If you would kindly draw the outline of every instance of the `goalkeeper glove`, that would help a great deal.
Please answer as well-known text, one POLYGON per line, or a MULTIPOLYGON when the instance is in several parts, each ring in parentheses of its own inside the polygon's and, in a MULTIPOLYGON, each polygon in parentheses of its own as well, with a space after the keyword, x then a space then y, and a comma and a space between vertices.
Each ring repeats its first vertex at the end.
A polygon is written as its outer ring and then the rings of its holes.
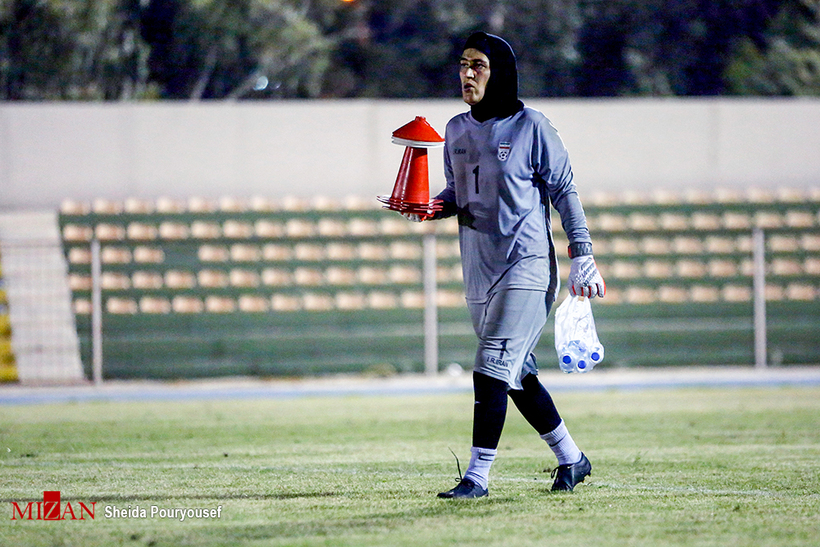
POLYGON ((573 258, 572 259, 568 281, 571 293, 576 296, 583 296, 591 298, 596 296, 603 297, 606 291, 606 285, 601 275, 598 270, 592 255, 586 255, 573 258))

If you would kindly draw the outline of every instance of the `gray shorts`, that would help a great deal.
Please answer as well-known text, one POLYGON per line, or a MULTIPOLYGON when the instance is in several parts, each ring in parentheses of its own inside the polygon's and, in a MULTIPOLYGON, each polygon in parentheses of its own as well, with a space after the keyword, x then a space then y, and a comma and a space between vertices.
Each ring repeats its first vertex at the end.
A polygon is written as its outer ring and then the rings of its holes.
POLYGON ((538 342, 554 299, 554 294, 546 291, 519 289, 507 289, 495 293, 485 303, 467 303, 479 342, 473 371, 507 382, 509 389, 522 390, 521 379, 528 374, 538 374, 535 356, 531 353, 538 342))

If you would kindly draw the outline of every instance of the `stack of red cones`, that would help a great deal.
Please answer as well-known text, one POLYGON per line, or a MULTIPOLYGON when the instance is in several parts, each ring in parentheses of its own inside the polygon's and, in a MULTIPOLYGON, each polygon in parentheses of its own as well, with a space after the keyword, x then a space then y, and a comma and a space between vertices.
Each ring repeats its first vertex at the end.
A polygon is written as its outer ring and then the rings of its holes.
POLYGON ((444 146, 444 140, 430 125, 423 116, 417 116, 414 120, 393 132, 392 141, 396 144, 405 145, 406 147, 396 181, 391 196, 378 196, 378 201, 384 204, 385 208, 403 213, 410 213, 417 214, 424 218, 430 217, 436 212, 442 209, 442 200, 430 200, 429 191, 427 149, 444 146))

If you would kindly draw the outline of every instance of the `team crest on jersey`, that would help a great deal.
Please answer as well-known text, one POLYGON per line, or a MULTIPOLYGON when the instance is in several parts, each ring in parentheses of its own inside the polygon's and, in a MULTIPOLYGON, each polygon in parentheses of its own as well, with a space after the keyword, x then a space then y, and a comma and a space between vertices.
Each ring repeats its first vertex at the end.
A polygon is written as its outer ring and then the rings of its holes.
POLYGON ((500 161, 506 161, 509 155, 511 147, 511 142, 500 142, 498 147, 498 151, 497 156, 500 161))

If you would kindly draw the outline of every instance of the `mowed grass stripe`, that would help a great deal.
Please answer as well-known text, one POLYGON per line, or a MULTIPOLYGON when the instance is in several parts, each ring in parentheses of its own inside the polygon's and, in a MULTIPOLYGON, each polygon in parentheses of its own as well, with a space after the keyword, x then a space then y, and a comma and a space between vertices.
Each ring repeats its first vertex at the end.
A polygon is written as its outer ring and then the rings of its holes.
POLYGON ((469 394, 163 402, 101 402, 3 407, 0 425, 0 471, 2 475, 0 545, 567 545, 761 545, 818 545, 820 534, 820 387, 739 389, 667 389, 636 391, 560 392, 553 394, 577 441, 593 462, 593 475, 571 495, 551 495, 549 471, 555 464, 545 445, 511 405, 487 499, 455 503, 437 499, 434 494, 453 485, 457 471, 451 447, 465 466, 469 458, 472 400, 469 394), (11 521, 11 500, 42 500, 42 490, 61 490, 64 500, 97 501, 97 517, 91 522, 11 521), (219 520, 112 519, 104 517, 105 506, 130 507, 223 508, 219 520))

